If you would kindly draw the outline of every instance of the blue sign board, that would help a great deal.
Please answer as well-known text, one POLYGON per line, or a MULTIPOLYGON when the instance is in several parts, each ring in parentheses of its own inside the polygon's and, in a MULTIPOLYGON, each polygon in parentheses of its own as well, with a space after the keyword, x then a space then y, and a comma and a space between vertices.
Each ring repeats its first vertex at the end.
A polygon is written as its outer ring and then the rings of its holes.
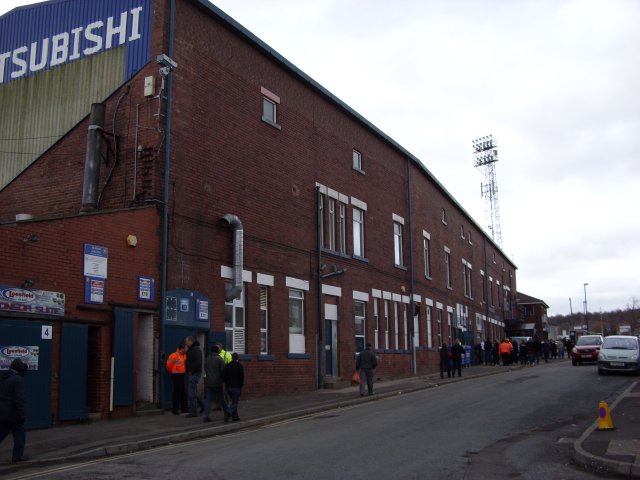
POLYGON ((35 5, 17 8, 0 18, 0 85, 116 48, 126 46, 125 70, 122 81, 129 80, 150 58, 151 24, 151 0, 53 0, 35 5))

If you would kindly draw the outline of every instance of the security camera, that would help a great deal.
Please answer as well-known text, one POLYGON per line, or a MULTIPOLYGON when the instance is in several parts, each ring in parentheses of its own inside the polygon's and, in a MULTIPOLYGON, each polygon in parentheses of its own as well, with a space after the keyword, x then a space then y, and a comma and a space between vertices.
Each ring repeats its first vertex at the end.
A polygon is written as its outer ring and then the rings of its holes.
POLYGON ((175 61, 165 54, 159 54, 161 55, 157 55, 156 60, 157 64, 166 69, 169 71, 172 71, 176 69, 178 65, 175 61))

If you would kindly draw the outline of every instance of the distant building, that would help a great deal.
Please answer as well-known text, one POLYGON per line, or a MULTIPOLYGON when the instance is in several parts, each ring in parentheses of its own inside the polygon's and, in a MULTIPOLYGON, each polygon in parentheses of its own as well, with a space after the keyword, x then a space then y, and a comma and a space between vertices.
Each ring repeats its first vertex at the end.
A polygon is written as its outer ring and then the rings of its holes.
POLYGON ((542 300, 525 294, 521 292, 517 292, 516 296, 517 308, 519 315, 518 321, 512 323, 508 326, 507 335, 512 336, 538 336, 542 339, 555 338, 555 335, 550 330, 547 313, 549 306, 542 300))

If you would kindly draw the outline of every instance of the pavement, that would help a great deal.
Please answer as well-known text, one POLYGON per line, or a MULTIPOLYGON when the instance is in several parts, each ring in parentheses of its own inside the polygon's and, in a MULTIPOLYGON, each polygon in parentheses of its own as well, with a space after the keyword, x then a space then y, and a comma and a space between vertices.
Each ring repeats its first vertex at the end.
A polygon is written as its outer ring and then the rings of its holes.
MULTIPOLYGON (((203 423, 201 417, 189 418, 166 411, 157 410, 141 413, 133 417, 118 419, 89 421, 78 423, 56 425, 50 428, 28 431, 26 454, 31 460, 14 464, 10 463, 12 440, 8 437, 0 446, 0 478, 12 478, 29 466, 43 466, 94 459, 139 451, 156 447, 236 432, 245 429, 252 429, 337 408, 344 408, 363 403, 489 375, 501 374, 524 367, 516 366, 506 367, 481 365, 464 368, 462 377, 439 379, 439 373, 389 380, 376 380, 374 395, 360 397, 357 385, 277 396, 242 399, 239 406, 240 421, 224 423, 222 411, 212 411, 212 423, 203 423)), ((636 381, 609 406, 615 430, 598 430, 598 414, 594 422, 574 444, 574 461, 590 471, 608 472, 640 478, 640 386, 636 381)))

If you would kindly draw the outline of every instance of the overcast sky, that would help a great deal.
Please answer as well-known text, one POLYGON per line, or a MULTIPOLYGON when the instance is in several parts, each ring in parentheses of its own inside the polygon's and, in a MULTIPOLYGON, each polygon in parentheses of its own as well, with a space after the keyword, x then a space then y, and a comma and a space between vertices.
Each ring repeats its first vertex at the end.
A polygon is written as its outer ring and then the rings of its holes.
MULTIPOLYGON (((503 250, 517 266, 517 290, 547 302, 550 315, 570 313, 570 300, 574 312, 583 311, 585 282, 589 313, 627 308, 633 297, 640 298, 640 160, 640 1, 632 0, 338 0, 214 0, 220 8, 421 160, 478 224, 486 228, 485 201, 480 192, 484 171, 474 167, 471 141, 491 133, 498 144, 499 161, 495 163, 503 250)), ((36 2, 1 0, 0 15, 18 5, 36 2)))

